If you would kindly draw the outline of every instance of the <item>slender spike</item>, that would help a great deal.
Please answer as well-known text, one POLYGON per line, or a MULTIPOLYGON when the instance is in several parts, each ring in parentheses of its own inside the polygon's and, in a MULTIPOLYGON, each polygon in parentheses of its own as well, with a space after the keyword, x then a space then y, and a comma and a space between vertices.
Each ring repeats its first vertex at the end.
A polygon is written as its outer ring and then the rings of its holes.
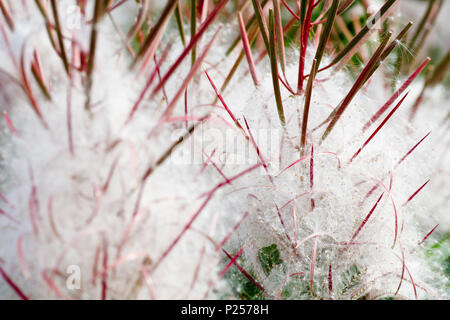
POLYGON ((300 41, 300 48, 299 65, 298 76, 297 93, 300 94, 303 90, 303 82, 305 78, 304 71, 305 61, 309 35, 311 27, 311 22, 312 14, 314 6, 314 0, 308 0, 308 8, 301 24, 300 41))
POLYGON ((53 13, 55 23, 55 27, 57 34, 61 55, 66 72, 70 77, 70 68, 68 58, 67 56, 62 33, 61 26, 59 18, 58 9, 56 2, 56 0, 51 0, 51 5, 53 13))
POLYGON ((0 274, 8 285, 11 287, 22 300, 29 300, 29 297, 23 293, 23 292, 17 285, 7 274, 1 266, 0 267, 0 274))
POLYGON ((341 65, 345 64, 353 55, 358 49, 362 43, 372 33, 377 29, 372 27, 378 23, 382 23, 389 13, 390 10, 396 2, 398 0, 387 0, 378 12, 373 15, 369 20, 369 21, 353 39, 339 52, 328 66, 323 69, 328 68, 340 62, 340 66, 341 65))
POLYGON ((34 58, 34 61, 32 62, 31 69, 33 75, 38 84, 39 87, 46 98, 50 100, 51 98, 50 93, 45 83, 44 76, 42 72, 42 69, 38 55, 36 49, 33 54, 34 58))
POLYGON ((400 41, 404 38, 411 27, 413 23, 414 22, 409 21, 406 26, 402 29, 395 39, 393 40, 385 50, 382 55, 381 58, 382 62, 398 45, 400 41))
POLYGON ((185 79, 177 92, 165 111, 160 119, 166 118, 170 116, 178 100, 184 92, 186 90, 187 86, 199 68, 202 64, 214 41, 219 33, 221 29, 220 26, 207 45, 200 57, 196 61, 194 65, 193 65, 185 79))
MULTIPOLYGON (((243 275, 252 283, 262 292, 264 293, 265 291, 265 289, 246 271, 235 261, 234 264, 243 275)), ((229 259, 232 259, 231 255, 226 251, 227 250, 222 249, 229 259)))
POLYGON ((426 23, 430 16, 434 6, 437 2, 436 0, 429 0, 427 9, 422 17, 422 18, 417 27, 409 42, 408 47, 413 49, 415 45, 417 40, 420 35, 424 30, 426 23))
POLYGON ((25 65, 25 47, 23 47, 21 54, 20 66, 20 70, 23 82, 24 89, 29 99, 34 111, 35 111, 44 127, 44 128, 48 129, 49 128, 45 120, 44 119, 33 92, 32 89, 31 85, 26 74, 25 65))
POLYGON ((231 236, 239 227, 242 222, 248 217, 249 213, 247 212, 245 212, 245 213, 239 221, 234 225, 232 229, 224 238, 215 248, 216 252, 217 251, 222 248, 231 236))
POLYGON ((264 17, 263 10, 260 3, 259 4, 259 0, 252 0, 253 8, 254 6, 255 13, 259 26, 261 33, 267 52, 270 52, 269 37, 268 35, 269 33, 268 27, 264 17))
MULTIPOLYGON (((150 1, 148 0, 143 0, 141 4, 136 22, 130 30, 127 36, 128 40, 127 42, 133 39, 139 31, 146 20, 147 18, 149 7, 150 1)), ((94 21, 95 19, 95 14, 94 16, 94 21)))
MULTIPOLYGON (((191 18, 190 25, 191 39, 195 36, 197 28, 197 0, 191 0, 191 18)), ((196 45, 194 44, 191 51, 191 65, 195 65, 194 64, 196 60, 196 45)))
POLYGON ((174 71, 178 68, 182 61, 190 51, 194 45, 198 42, 209 26, 216 17, 220 11, 225 5, 229 0, 222 0, 213 10, 199 27, 197 32, 177 59, 172 65, 164 76, 160 82, 151 93, 152 98, 163 86, 169 79, 173 75, 174 71))
POLYGON ((218 91, 217 88, 212 80, 206 70, 205 69, 205 74, 214 91, 216 94, 216 95, 221 102, 227 112, 228 113, 238 129, 242 132, 243 132, 244 136, 248 139, 248 135, 247 134, 228 106, 221 95, 218 91))
POLYGON ((394 171, 411 153, 431 134, 431 131, 429 131, 424 137, 409 150, 397 163, 394 167, 394 171))
POLYGON ((91 93, 93 82, 93 74, 95 63, 95 59, 97 43, 97 38, 98 30, 97 32, 98 23, 104 14, 106 9, 104 0, 96 0, 95 4, 93 21, 92 22, 92 26, 91 33, 89 54, 86 73, 87 73, 86 98, 85 109, 90 111, 91 107, 90 105, 91 103, 91 93))
POLYGON ((300 17, 290 8, 286 1, 287 0, 281 0, 281 2, 282 2, 284 6, 289 12, 293 17, 296 20, 300 21, 300 17))
POLYGON ((410 47, 414 55, 411 56, 412 59, 407 67, 411 67, 415 65, 415 61, 418 56, 420 56, 420 53, 423 47, 425 42, 434 26, 436 22, 437 17, 440 11, 444 1, 442 0, 437 0, 437 4, 433 8, 433 10, 431 16, 430 16, 423 33, 421 36, 419 41, 415 47, 410 47))
POLYGON ((132 65, 133 66, 148 52, 150 52, 150 59, 151 59, 161 38, 161 36, 165 29, 172 13, 174 11, 177 4, 177 0, 169 0, 166 5, 159 19, 154 26, 143 44, 138 52, 132 65))
POLYGON ((257 145, 250 128, 246 119, 244 115, 244 120, 248 133, 248 135, 252 144, 256 151, 257 155, 261 162, 268 176, 271 183, 274 184, 274 183, 273 179, 268 170, 267 164, 266 163, 263 157, 260 152, 258 145, 257 145))
MULTIPOLYGON (((18 133, 6 110, 3 110, 3 115, 11 132, 17 137, 18 137, 18 133)), ((0 198, 4 199, 1 197, 0 197, 0 198)))
POLYGON ((222 278, 233 264, 235 264, 236 261, 243 252, 244 248, 244 246, 242 246, 236 255, 231 258, 229 262, 225 267, 219 274, 219 278, 222 278))
POLYGON ((175 15, 178 29, 183 46, 186 46, 186 39, 184 29, 183 19, 181 13, 180 6, 180 2, 181 1, 177 0, 177 5, 175 9, 175 15))
POLYGON ((450 49, 445 56, 441 61, 436 67, 433 72, 426 85, 429 86, 433 86, 440 83, 442 81, 450 67, 450 49))
MULTIPOLYGON (((257 18, 256 14, 253 14, 245 26, 245 29, 247 33, 251 33, 249 32, 256 26, 255 23, 257 23, 257 18)), ((227 56, 236 48, 237 44, 241 41, 241 37, 239 36, 237 36, 225 53, 227 56)), ((261 7, 264 8, 268 1, 269 0, 264 0, 262 3, 261 7)))
POLYGON ((126 126, 132 118, 134 114, 137 110, 140 104, 144 98, 154 79, 156 75, 157 71, 157 67, 159 67, 166 58, 171 47, 171 46, 170 42, 164 50, 161 57, 157 63, 155 68, 151 74, 150 75, 145 85, 133 107, 125 123, 126 126))
POLYGON ((328 287, 329 295, 329 299, 332 300, 333 294, 333 288, 332 271, 332 266, 333 265, 329 264, 328 277, 328 287))
POLYGON ((349 242, 352 242, 357 236, 369 219, 378 205, 384 194, 385 193, 382 193, 370 211, 361 224, 355 232, 349 242))
POLYGON ((376 122, 379 118, 390 106, 408 87, 414 79, 418 76, 425 66, 429 63, 430 59, 431 58, 426 58, 422 63, 416 70, 402 85, 391 97, 370 119, 364 126, 362 130, 362 132, 364 132, 370 127, 372 123, 376 122))
MULTIPOLYGON (((314 188, 314 147, 312 144, 311 148, 310 163, 310 170, 309 174, 310 178, 310 187, 311 193, 312 195, 314 188)), ((315 201, 311 194, 311 211, 315 209, 315 201)))
POLYGON ((273 3, 275 24, 275 30, 277 46, 277 55, 278 55, 280 59, 280 63, 283 74, 285 73, 286 65, 285 51, 284 40, 283 29, 280 10, 280 5, 279 0, 272 0, 273 3))
POLYGON ((430 182, 430 179, 428 179, 425 183, 414 192, 405 202, 402 206, 404 206, 408 204, 424 187, 430 182))
POLYGON ((316 257, 317 251, 318 237, 315 237, 313 247, 311 259, 310 276, 310 295, 313 296, 314 296, 313 286, 314 282, 314 276, 316 257))
POLYGON ((153 266, 152 271, 153 272, 159 267, 161 263, 168 255, 173 249, 184 235, 186 231, 190 229, 192 225, 206 206, 212 198, 217 191, 218 190, 225 185, 237 179, 259 167, 260 167, 260 163, 249 168, 230 178, 228 182, 224 182, 220 183, 214 188, 209 192, 205 200, 191 217, 188 222, 178 234, 166 250, 162 253, 160 257, 153 266))
POLYGON ((439 225, 438 223, 437 225, 432 228, 427 234, 418 244, 418 246, 419 246, 424 243, 427 239, 435 230, 439 225))
POLYGON ((373 68, 377 68, 376 67, 380 59, 381 55, 389 40, 391 33, 389 33, 384 39, 368 63, 364 68, 360 74, 358 78, 349 92, 342 102, 333 111, 330 116, 331 120, 323 135, 321 139, 323 142, 326 138, 334 127, 337 122, 356 94, 368 79, 369 74, 373 74, 373 68))
POLYGON ((320 38, 319 44, 315 55, 315 60, 317 60, 317 63, 314 69, 314 74, 318 71, 320 64, 322 58, 325 50, 326 45, 328 41, 332 28, 336 16, 338 5, 339 7, 340 0, 333 0, 332 6, 331 7, 328 13, 326 24, 320 38))

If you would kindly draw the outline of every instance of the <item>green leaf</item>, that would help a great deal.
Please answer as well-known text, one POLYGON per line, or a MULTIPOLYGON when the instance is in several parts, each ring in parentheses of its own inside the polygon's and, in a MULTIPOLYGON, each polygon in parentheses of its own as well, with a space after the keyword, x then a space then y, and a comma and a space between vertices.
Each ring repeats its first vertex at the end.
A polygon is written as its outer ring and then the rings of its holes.
POLYGON ((260 262, 263 269, 264 273, 268 276, 274 267, 276 265, 280 265, 282 264, 282 260, 280 258, 280 253, 278 249, 276 244, 272 244, 272 245, 262 248, 258 251, 258 258, 260 262))

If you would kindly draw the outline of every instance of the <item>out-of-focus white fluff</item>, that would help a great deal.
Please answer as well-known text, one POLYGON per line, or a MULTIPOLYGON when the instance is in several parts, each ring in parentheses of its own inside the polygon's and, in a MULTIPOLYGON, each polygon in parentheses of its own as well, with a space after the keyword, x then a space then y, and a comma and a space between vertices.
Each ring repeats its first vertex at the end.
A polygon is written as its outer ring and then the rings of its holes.
MULTIPOLYGON (((101 275, 93 279, 93 265, 98 253, 100 273, 104 238, 108 245, 108 298, 147 298, 149 293, 141 268, 151 268, 180 232, 204 200, 203 194, 224 180, 210 161, 202 174, 203 160, 215 150, 212 160, 228 178, 259 162, 254 148, 235 127, 222 105, 209 107, 215 96, 203 73, 188 87, 189 116, 200 116, 211 111, 211 118, 148 178, 138 215, 127 237, 142 175, 167 149, 178 136, 174 131, 184 128, 184 122, 163 125, 158 138, 147 138, 167 103, 162 100, 145 101, 127 126, 123 125, 145 82, 130 70, 120 38, 107 19, 101 25, 93 89, 94 114, 84 111, 85 91, 80 82, 76 82, 71 94, 74 156, 69 153, 67 122, 67 80, 60 61, 50 47, 42 21, 21 17, 34 27, 11 36, 17 54, 33 30, 33 41, 27 43, 27 52, 36 45, 52 83, 52 102, 39 97, 39 104, 50 129, 44 129, 23 94, 12 85, 4 93, 11 99, 5 107, 20 135, 17 139, 2 125, 2 172, 0 190, 10 204, 1 203, 1 208, 19 222, 0 217, 0 238, 2 266, 23 290, 33 298, 70 296, 76 298, 95 299, 101 296, 101 275), (81 266, 81 290, 65 290, 68 265, 81 266), (34 185, 40 209, 35 218, 38 234, 34 233, 29 209, 34 185), (57 292, 42 275, 56 267, 60 273, 52 276, 57 292), (22 235, 25 265, 20 263, 17 244, 22 235), (116 166, 107 190, 101 191, 116 160, 116 166), (52 229, 48 206, 50 200, 57 232, 52 229), (197 161, 188 161, 179 154, 192 155, 197 161), (27 278, 27 267, 32 274, 27 278)), ((416 85, 396 114, 352 163, 347 165, 348 160, 378 124, 374 124, 363 136, 361 129, 365 122, 391 96, 380 71, 355 98, 328 138, 320 145, 322 127, 308 136, 307 155, 314 144, 314 186, 311 194, 309 158, 282 172, 284 168, 300 158, 299 144, 304 98, 291 96, 283 89, 283 103, 287 120, 286 132, 281 128, 276 111, 271 78, 266 60, 257 69, 262 84, 255 90, 249 76, 243 78, 244 63, 223 97, 244 128, 245 117, 274 179, 273 186, 263 168, 253 171, 219 190, 192 226, 159 267, 151 275, 151 290, 156 298, 202 298, 217 281, 217 263, 222 257, 209 239, 219 243, 246 211, 250 214, 224 247, 233 254, 244 245, 243 266, 249 268, 271 297, 278 297, 290 274, 304 272, 309 276, 314 239, 301 241, 317 234, 317 253, 314 276, 316 297, 328 298, 328 268, 331 263, 336 283, 344 272, 356 264, 363 273, 355 292, 333 298, 355 298, 368 294, 373 297, 394 293, 400 280, 402 250, 406 265, 414 280, 419 298, 445 297, 445 277, 429 276, 428 266, 417 244, 437 222, 440 232, 449 230, 444 190, 448 179, 442 178, 448 158, 448 130, 439 124, 448 112, 439 106, 446 100, 438 87, 421 108, 413 124, 407 120, 410 106, 421 87, 416 85), (265 276, 257 259, 258 249, 277 243, 287 268, 265 276), (389 172, 400 158, 431 130, 432 134, 393 172, 391 191, 380 187, 363 201, 365 195, 380 179, 389 190, 389 172), (294 255, 277 214, 276 205, 280 209, 289 237, 294 238, 292 212, 294 212, 299 256, 294 255), (352 245, 343 249, 383 191, 382 200, 352 245), (430 177, 431 183, 406 206, 401 205, 430 177), (398 239, 394 249, 394 203, 398 217, 398 239), (311 196, 315 202, 315 209, 311 211, 311 196)), ((318 127, 351 88, 352 80, 344 71, 320 73, 314 86, 308 128, 318 127)), ((228 40, 226 35, 212 49, 204 65, 218 87, 234 61, 221 59, 228 40)), ((190 67, 186 61, 165 87, 170 101, 190 67)), ((399 295, 413 299, 414 291, 406 271, 399 295)), ((295 83, 298 57, 294 52, 290 58, 286 77, 295 83)), ((183 49, 176 44, 161 69, 162 75, 183 49)), ((78 37, 86 47, 90 28, 81 27, 78 37)), ((1 297, 14 297, 4 282, 0 282, 1 297)), ((180 100, 173 116, 184 116, 184 108, 180 100)), ((4 60, 4 68, 12 68, 9 60, 4 60)))

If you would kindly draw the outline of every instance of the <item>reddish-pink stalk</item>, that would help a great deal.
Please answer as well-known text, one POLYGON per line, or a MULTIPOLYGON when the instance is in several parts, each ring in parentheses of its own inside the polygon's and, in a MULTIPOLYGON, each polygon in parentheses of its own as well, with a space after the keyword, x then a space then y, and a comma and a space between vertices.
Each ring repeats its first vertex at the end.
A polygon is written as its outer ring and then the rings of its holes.
POLYGON ((308 6, 304 23, 301 27, 300 51, 299 65, 298 76, 298 87, 297 94, 303 93, 303 82, 305 78, 304 73, 305 61, 309 34, 311 27, 311 21, 312 13, 314 6, 313 0, 310 0, 308 6))
POLYGON ((199 173, 197 174, 200 175, 204 172, 204 171, 208 165, 208 163, 211 159, 215 153, 216 152, 216 148, 214 148, 210 155, 207 158, 204 162, 202 167, 199 173))
POLYGON ((364 143, 355 153, 351 158, 348 163, 351 163, 359 154, 380 130, 392 116, 400 106, 403 102, 406 97, 408 96, 409 92, 407 92, 394 108, 385 118, 381 123, 364 143))
POLYGON ((394 170, 416 149, 430 134, 431 132, 430 130, 424 137, 409 150, 397 163, 394 167, 394 170))
POLYGON ((42 114, 32 90, 31 85, 26 74, 25 63, 25 47, 23 47, 22 50, 21 54, 20 67, 20 72, 22 77, 24 89, 31 103, 33 109, 36 113, 45 129, 48 129, 48 126, 42 115, 42 114))
POLYGON ((430 179, 428 179, 425 183, 414 192, 402 206, 404 206, 408 204, 424 187, 429 183, 430 179))
POLYGON ((256 70, 253 58, 251 51, 250 45, 247 34, 245 30, 245 26, 243 20, 241 12, 238 12, 238 18, 241 36, 245 55, 249 66, 250 73, 252 77, 255 86, 258 86, 259 82, 256 72, 256 70))
MULTIPOLYGON (((186 118, 187 118, 188 116, 188 85, 185 90, 184 97, 185 114, 186 118)), ((188 120, 189 119, 186 119, 185 124, 186 129, 188 128, 189 124, 188 120)))
POLYGON ((54 222, 53 209, 53 198, 51 195, 48 200, 47 207, 49 220, 51 228, 54 234, 57 238, 60 238, 60 236, 57 230, 55 220, 54 222))
POLYGON ((385 193, 382 193, 370 211, 366 217, 353 235, 351 239, 350 240, 351 243, 357 236, 369 219, 378 205, 384 194, 385 193))
POLYGON ((300 276, 305 276, 306 273, 304 272, 295 272, 297 273, 293 273, 289 275, 289 277, 300 276))
POLYGON ((102 199, 103 194, 102 190, 99 186, 95 185, 93 185, 93 193, 95 202, 94 209, 93 209, 91 214, 86 221, 84 225, 84 227, 88 226, 94 219, 97 215, 100 210, 102 199))
POLYGON ((332 300, 333 292, 333 288, 332 271, 332 266, 333 265, 329 264, 328 277, 328 286, 329 296, 329 300, 332 300))
POLYGON ((420 73, 430 60, 430 58, 426 58, 422 63, 416 70, 402 85, 391 97, 370 119, 364 126, 361 132, 365 132, 371 125, 373 123, 377 120, 404 91, 411 83, 420 73))
MULTIPOLYGON (((47 270, 43 270, 45 271, 42 271, 42 277, 44 281, 51 290, 55 292, 56 296, 62 299, 66 300, 70 300, 71 299, 64 294, 63 294, 59 288, 58 288, 49 275, 47 270)), ((56 272, 52 271, 52 275, 56 272)))
POLYGON ((278 78, 286 89, 293 95, 297 95, 296 94, 293 89, 292 89, 288 83, 287 84, 279 74, 278 77, 278 78))
POLYGON ((200 57, 198 57, 179 89, 163 114, 161 118, 163 119, 168 117, 171 115, 174 108, 178 100, 184 92, 186 90, 187 86, 201 65, 221 29, 219 28, 215 33, 207 45, 200 57))
MULTIPOLYGON (((394 170, 419 146, 428 136, 431 132, 432 131, 430 131, 403 156, 397 163, 394 167, 394 170)), ((379 184, 380 183, 376 183, 366 194, 361 202, 361 204, 378 188, 379 184)))
MULTIPOLYGON (((265 290, 247 271, 239 265, 237 261, 234 261, 234 264, 243 275, 253 284, 262 292, 265 292, 265 290)), ((226 254, 229 259, 232 259, 232 257, 226 250, 222 249, 222 251, 226 254)))
POLYGON ((22 300, 29 300, 29 297, 25 294, 23 292, 18 286, 8 275, 2 267, 0 265, 0 274, 8 285, 11 287, 22 300))
MULTIPOLYGON (((280 171, 277 176, 281 175, 283 172, 295 165, 311 157, 310 153, 309 155, 304 156, 295 161, 280 171)), ((316 155, 323 155, 321 154, 331 155, 335 156, 338 161, 338 168, 340 168, 340 160, 336 154, 337 153, 329 152, 318 152, 320 153, 316 153, 316 155)))
POLYGON ((250 140, 257 153, 257 155, 261 162, 266 172, 271 183, 274 184, 273 178, 270 174, 266 163, 263 157, 260 152, 260 150, 254 139, 253 135, 246 119, 244 115, 244 120, 248 133, 250 140))
POLYGON ((94 258, 92 270, 92 276, 91 281, 92 285, 95 285, 97 279, 98 273, 98 263, 100 258, 101 248, 101 243, 98 245, 97 245, 94 258))
POLYGON ((437 225, 432 228, 427 234, 418 244, 418 246, 419 246, 424 243, 427 239, 435 230, 439 225, 438 223, 437 225))
POLYGON ((398 293, 401 287, 403 281, 405 269, 405 261, 404 252, 402 248, 401 247, 401 252, 402 256, 401 258, 402 268, 400 278, 399 284, 395 293, 394 294, 395 297, 398 293))
POLYGON ((7 204, 11 206, 11 204, 4 195, 0 192, 0 199, 7 204))
POLYGON ((20 224, 20 222, 16 219, 4 211, 5 210, 0 209, 0 215, 3 215, 4 216, 15 223, 20 224))
POLYGON ((311 260, 310 279, 310 295, 313 296, 314 294, 313 290, 314 278, 315 263, 316 261, 317 247, 318 237, 315 237, 313 247, 311 260))
POLYGON ((101 189, 103 193, 107 192, 108 188, 109 188, 110 182, 117 166, 118 162, 120 158, 120 155, 114 159, 105 182, 103 185, 103 187, 101 189))
POLYGON ((411 283, 412 284, 415 297, 416 301, 418 298, 417 291, 415 282, 409 269, 404 262, 398 255, 394 253, 399 260, 404 264, 404 267, 406 270, 410 279, 411 283))
POLYGON ((292 217, 292 221, 293 227, 292 226, 293 232, 293 244, 296 248, 297 246, 297 223, 296 214, 296 210, 295 203, 292 207, 291 212, 292 217))
POLYGON ((155 295, 153 287, 153 283, 151 279, 151 277, 146 268, 144 264, 142 264, 141 269, 141 273, 143 274, 147 288, 149 293, 150 299, 155 300, 155 295))
POLYGON ((193 47, 199 40, 220 11, 225 5, 229 0, 222 0, 213 10, 207 17, 204 22, 200 25, 196 34, 192 38, 186 47, 183 51, 178 58, 169 69, 157 87, 152 91, 151 96, 152 97, 157 93, 168 79, 172 76, 174 72, 179 66, 184 58, 186 57, 193 47))
POLYGON ((32 185, 32 188, 29 199, 29 203, 28 203, 30 218, 34 235, 37 237, 39 232, 38 231, 37 216, 39 214, 35 211, 37 211, 37 207, 36 202, 37 201, 36 194, 36 187, 32 185))

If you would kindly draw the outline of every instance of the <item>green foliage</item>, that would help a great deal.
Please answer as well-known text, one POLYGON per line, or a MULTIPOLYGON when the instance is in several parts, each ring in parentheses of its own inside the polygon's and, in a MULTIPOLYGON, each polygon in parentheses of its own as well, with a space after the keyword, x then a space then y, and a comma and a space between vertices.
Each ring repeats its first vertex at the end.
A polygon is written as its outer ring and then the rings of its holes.
POLYGON ((362 274, 359 268, 355 265, 353 265, 344 272, 341 277, 341 283, 340 281, 339 291, 338 291, 340 296, 346 296, 349 294, 351 290, 356 288, 359 285, 361 281, 361 276, 362 274))

